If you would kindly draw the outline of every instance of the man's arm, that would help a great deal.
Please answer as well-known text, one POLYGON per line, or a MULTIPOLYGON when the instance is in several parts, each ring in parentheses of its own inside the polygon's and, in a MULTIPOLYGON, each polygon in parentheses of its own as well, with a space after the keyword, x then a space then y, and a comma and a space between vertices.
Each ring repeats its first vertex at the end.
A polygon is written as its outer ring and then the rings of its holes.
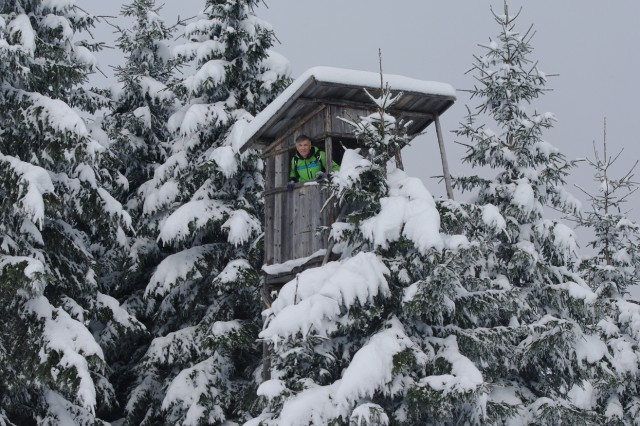
POLYGON ((290 167, 289 181, 298 182, 298 174, 296 169, 295 158, 294 156, 291 160, 290 167))

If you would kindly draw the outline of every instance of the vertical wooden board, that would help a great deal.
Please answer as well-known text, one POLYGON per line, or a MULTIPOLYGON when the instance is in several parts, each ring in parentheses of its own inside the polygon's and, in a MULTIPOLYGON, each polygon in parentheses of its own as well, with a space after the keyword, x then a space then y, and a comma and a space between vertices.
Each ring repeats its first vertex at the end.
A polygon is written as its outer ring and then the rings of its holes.
POLYGON ((265 171, 265 190, 269 190, 274 188, 275 184, 275 156, 270 156, 265 158, 264 157, 265 171))
POLYGON ((293 249, 294 253, 293 254, 294 258, 305 257, 309 255, 308 250, 308 242, 309 210, 308 202, 309 196, 309 190, 310 186, 302 186, 299 190, 295 199, 296 208, 293 220, 294 227, 296 234, 296 243, 293 249))
POLYGON ((274 210, 273 212, 275 194, 270 194, 265 196, 264 239, 264 263, 268 265, 273 264, 273 231, 275 226, 274 217, 274 210))
POLYGON ((283 154, 276 154, 274 157, 274 187, 281 187, 286 181, 283 175, 285 173, 285 169, 283 164, 284 160, 283 158, 283 154))
MULTIPOLYGON (((328 248, 328 239, 331 226, 333 222, 331 219, 333 210, 333 204, 329 202, 324 208, 320 216, 320 220, 323 225, 329 227, 329 229, 322 239, 321 243, 323 248, 328 248)), ((328 200, 331 194, 328 188, 323 192, 323 197, 321 198, 321 202, 320 209, 324 206, 326 201, 328 200)))
POLYGON ((280 218, 283 230, 282 236, 284 249, 283 252, 283 262, 292 259, 293 240, 292 235, 293 237, 292 216, 293 199, 295 196, 296 190, 284 192, 283 195, 283 213, 281 218, 280 218))
POLYGON ((274 196, 274 206, 273 211, 274 216, 273 243, 273 263, 281 263, 281 254, 282 250, 281 241, 281 228, 282 204, 282 198, 281 193, 275 193, 274 196))
POLYGON ((302 205, 302 200, 303 194, 306 189, 304 186, 297 189, 292 200, 293 202, 293 209, 291 218, 292 222, 292 258, 299 258, 301 252, 300 248, 302 241, 304 223, 303 225, 302 205))
POLYGON ((315 115, 301 127, 300 134, 305 134, 311 138, 316 138, 324 133, 325 130, 324 125, 324 111, 320 111, 315 115))
POLYGON ((291 244, 290 251, 290 258, 292 259, 296 258, 297 252, 296 248, 299 244, 299 240, 300 236, 299 234, 298 211, 299 206, 298 201, 299 195, 303 188, 296 188, 292 195, 290 200, 288 221, 291 225, 290 234, 290 240, 291 244))
POLYGON ((318 233, 318 228, 321 224, 321 215, 320 210, 322 195, 322 191, 320 186, 314 187, 315 191, 309 202, 310 216, 309 220, 310 224, 309 241, 309 252, 313 253, 322 247, 319 242, 323 238, 318 233))

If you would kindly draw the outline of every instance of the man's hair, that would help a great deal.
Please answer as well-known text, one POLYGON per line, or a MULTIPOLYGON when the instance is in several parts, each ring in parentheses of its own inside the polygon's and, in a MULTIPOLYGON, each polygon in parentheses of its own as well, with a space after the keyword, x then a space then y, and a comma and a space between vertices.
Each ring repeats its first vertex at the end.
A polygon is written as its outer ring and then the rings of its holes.
POLYGON ((307 135, 303 134, 302 134, 297 137, 296 136, 295 142, 296 144, 303 141, 307 141, 311 142, 311 140, 307 135))

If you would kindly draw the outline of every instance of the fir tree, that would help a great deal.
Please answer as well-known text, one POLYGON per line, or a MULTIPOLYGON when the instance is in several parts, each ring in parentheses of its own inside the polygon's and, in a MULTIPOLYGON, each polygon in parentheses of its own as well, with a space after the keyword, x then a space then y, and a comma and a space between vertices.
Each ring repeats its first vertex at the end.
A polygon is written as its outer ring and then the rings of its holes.
POLYGON ((581 275, 597 295, 602 318, 598 325, 602 340, 606 342, 608 352, 615 361, 614 368, 621 378, 600 385, 602 394, 609 386, 605 414, 608 424, 632 424, 640 417, 640 400, 637 396, 638 382, 638 368, 634 360, 640 358, 638 351, 640 332, 640 304, 629 297, 628 288, 639 283, 640 258, 638 254, 639 225, 628 218, 622 207, 627 200, 637 189, 637 184, 633 179, 634 166, 619 178, 614 177, 615 164, 623 151, 612 157, 607 151, 606 126, 605 120, 602 152, 597 151, 594 143, 594 156, 586 161, 593 169, 597 192, 591 192, 581 187, 591 204, 591 209, 584 214, 580 213, 576 223, 593 231, 593 240, 588 243, 596 253, 582 260, 580 269, 581 275))
MULTIPOLYGON (((125 205, 131 217, 136 234, 127 253, 118 253, 109 260, 109 273, 102 278, 104 286, 109 288, 112 295, 122 301, 127 310, 144 323, 148 320, 143 300, 143 293, 154 268, 161 259, 161 253, 156 241, 156 217, 143 214, 143 184, 151 179, 156 168, 164 162, 169 141, 171 137, 166 125, 168 119, 175 110, 177 96, 166 86, 179 63, 171 58, 169 40, 174 28, 167 27, 160 16, 154 0, 135 0, 121 8, 122 18, 134 18, 131 28, 116 27, 120 35, 117 40, 117 46, 126 58, 123 65, 115 67, 115 73, 118 83, 108 93, 111 99, 110 112, 100 121, 112 153, 116 156, 118 178, 122 183, 116 197, 125 205)), ((129 336, 130 340, 121 340, 115 350, 106 354, 111 360, 113 382, 119 399, 125 402, 134 377, 133 368, 144 353, 150 339, 148 332, 129 336)))
POLYGON ((97 261, 109 252, 126 246, 130 217, 106 189, 115 186, 110 167, 112 161, 105 147, 94 140, 86 123, 76 111, 91 113, 106 103, 101 97, 82 88, 95 64, 93 53, 101 46, 79 38, 80 34, 93 26, 94 18, 82 11, 72 0, 54 2, 38 1, 5 1, 0 4, 0 175, 3 183, 0 200, 0 301, 1 311, 0 360, 0 424, 101 424, 115 407, 114 389, 107 379, 108 369, 104 353, 115 345, 121 335, 142 328, 98 283, 103 265, 97 261))
MULTIPOLYGON (((342 253, 341 260, 307 270, 282 288, 271 308, 265 311, 267 322, 261 337, 272 344, 273 378, 259 386, 258 394, 264 398, 267 407, 249 424, 412 424, 462 422, 479 423, 483 415, 485 389, 481 372, 459 349, 459 342, 451 325, 458 301, 468 295, 463 274, 479 249, 461 236, 440 233, 440 219, 434 200, 419 180, 411 178, 392 164, 397 152, 408 142, 403 125, 385 111, 402 95, 392 96, 389 88, 381 88, 380 98, 371 97, 378 112, 352 123, 363 153, 347 149, 339 172, 334 174, 331 187, 343 213, 331 229, 331 237, 342 253)), ((471 322, 472 313, 460 310, 459 321, 471 322)))
MULTIPOLYGON (((482 274, 514 292, 512 301, 516 309, 509 324, 505 324, 503 350, 490 363, 477 362, 488 384, 487 419, 492 423, 534 421, 538 424, 602 424, 613 384, 622 380, 614 355, 608 352, 598 324, 600 318, 597 296, 577 273, 578 259, 573 231, 558 220, 545 219, 544 207, 549 206, 574 214, 579 204, 564 188, 565 178, 573 164, 567 161, 560 151, 543 139, 543 132, 552 126, 556 118, 550 113, 530 112, 531 104, 546 90, 547 78, 530 57, 532 30, 520 34, 515 27, 516 16, 510 15, 506 3, 504 14, 494 16, 501 30, 497 38, 482 46, 486 53, 476 57, 472 68, 477 82, 470 97, 480 99, 477 109, 470 113, 456 134, 470 140, 466 161, 473 167, 487 167, 497 174, 492 179, 470 176, 456 179, 456 183, 462 190, 476 190, 476 205, 494 207, 505 220, 504 228, 486 253, 482 274)), ((469 358, 479 361, 477 353, 469 352, 469 358)))
POLYGON ((251 150, 240 155, 238 141, 244 125, 287 84, 288 64, 270 49, 275 38, 272 29, 254 15, 255 0, 210 1, 197 18, 185 28, 185 43, 173 48, 176 60, 194 65, 192 74, 170 85, 179 96, 183 106, 167 120, 173 135, 164 163, 156 168, 153 178, 142 186, 142 213, 158 226, 154 229, 163 256, 145 290, 147 313, 151 318, 151 330, 155 337, 137 368, 138 381, 129 398, 127 422, 131 424, 184 424, 215 423, 246 418, 252 403, 252 375, 261 357, 255 338, 258 328, 260 302, 257 291, 262 254, 257 240, 261 232, 262 204, 262 163, 258 152, 251 150))

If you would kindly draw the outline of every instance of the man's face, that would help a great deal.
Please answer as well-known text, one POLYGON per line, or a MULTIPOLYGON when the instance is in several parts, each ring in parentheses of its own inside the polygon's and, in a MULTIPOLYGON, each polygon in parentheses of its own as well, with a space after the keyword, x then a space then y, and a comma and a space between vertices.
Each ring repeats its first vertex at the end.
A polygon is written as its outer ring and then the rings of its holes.
POLYGON ((311 142, 308 140, 303 140, 296 143, 296 149, 298 153, 301 157, 306 159, 309 154, 310 154, 311 148, 311 142))

